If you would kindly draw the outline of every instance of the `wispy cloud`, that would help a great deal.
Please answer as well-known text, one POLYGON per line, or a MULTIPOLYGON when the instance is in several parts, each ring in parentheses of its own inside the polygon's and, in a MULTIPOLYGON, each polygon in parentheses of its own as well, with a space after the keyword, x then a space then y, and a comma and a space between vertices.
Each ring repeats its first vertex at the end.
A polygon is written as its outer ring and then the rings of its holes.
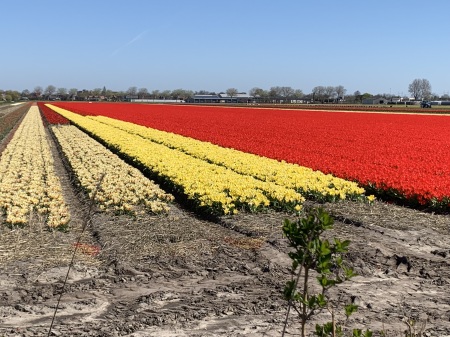
POLYGON ((117 49, 112 52, 110 56, 113 56, 117 54, 122 50, 127 47, 143 38, 147 33, 149 31, 147 30, 144 31, 134 37, 129 41, 117 49))

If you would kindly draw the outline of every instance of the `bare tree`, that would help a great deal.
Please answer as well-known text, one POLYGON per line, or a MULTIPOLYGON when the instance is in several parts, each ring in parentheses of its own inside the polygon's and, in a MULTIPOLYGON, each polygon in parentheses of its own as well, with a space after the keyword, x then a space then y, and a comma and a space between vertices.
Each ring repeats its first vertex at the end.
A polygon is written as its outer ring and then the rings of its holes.
POLYGON ((296 89, 295 91, 294 89, 293 97, 296 99, 300 99, 304 97, 304 94, 302 90, 298 89, 296 89))
POLYGON ((138 91, 138 98, 141 98, 142 99, 146 97, 146 95, 147 97, 149 93, 147 88, 140 88, 138 91))
POLYGON ((279 90, 280 96, 284 99, 282 100, 287 101, 294 93, 294 89, 292 87, 284 86, 282 88, 281 86, 279 90))
POLYGON ((419 99, 419 98, 421 94, 421 79, 416 79, 411 83, 409 85, 408 90, 409 92, 416 100, 419 99))
POLYGON ((254 97, 256 101, 260 102, 264 102, 268 99, 269 95, 269 93, 268 91, 258 87, 254 87, 249 91, 249 95, 254 97))
POLYGON ((33 91, 33 92, 36 97, 37 98, 38 98, 42 95, 43 89, 41 86, 36 86, 33 91))
POLYGON ((329 99, 334 99, 335 93, 335 87, 331 86, 327 86, 326 88, 325 86, 325 97, 326 97, 328 102, 331 100, 329 99))
POLYGON ((68 92, 70 99, 75 99, 76 95, 77 97, 78 90, 75 88, 70 88, 68 92))
POLYGON ((23 90, 21 93, 21 97, 28 98, 30 95, 31 94, 29 90, 27 89, 23 90))
POLYGON ((359 101, 361 104, 362 102, 362 95, 360 91, 358 90, 356 91, 355 91, 353 95, 354 95, 354 99, 355 103, 359 101))
POLYGON ((238 93, 238 90, 235 88, 230 88, 226 90, 226 94, 229 96, 231 101, 232 101, 233 97, 236 97, 238 93))
POLYGON ((200 91, 196 91, 195 94, 198 95, 206 95, 213 94, 213 93, 206 90, 198 90, 200 91))
POLYGON ((164 100, 169 99, 171 96, 171 91, 169 90, 165 90, 161 92, 160 95, 164 100))
POLYGON ((347 90, 341 85, 339 85, 335 87, 335 91, 337 95, 337 99, 339 100, 343 100, 347 90))
POLYGON ((67 95, 67 90, 68 89, 60 87, 62 88, 58 88, 56 92, 59 98, 60 97, 62 99, 66 99, 67 95))
POLYGON ((188 90, 180 89, 176 89, 172 91, 171 95, 174 99, 181 100, 185 100, 193 95, 193 92, 188 90))
POLYGON ((428 99, 431 95, 432 97, 432 91, 431 93, 432 88, 430 82, 426 79, 422 79, 422 96, 424 99, 428 99))
POLYGON ((431 86, 428 80, 426 79, 414 79, 412 83, 410 83, 408 89, 409 93, 413 96, 415 100, 424 99, 428 99, 431 95, 431 86))
POLYGON ((151 94, 151 97, 154 99, 158 99, 160 96, 160 91, 158 90, 153 90, 151 94))
POLYGON ((322 102, 322 104, 325 97, 325 87, 321 86, 315 86, 312 91, 313 97, 313 101, 318 100, 322 102))
POLYGON ((131 88, 130 86, 126 93, 127 95, 132 96, 136 96, 137 94, 137 87, 133 86, 131 88))
POLYGON ((44 93, 44 94, 47 98, 47 99, 56 92, 56 87, 52 85, 48 85, 45 90, 44 93))
POLYGON ((102 92, 102 88, 96 88, 92 90, 92 94, 95 98, 99 98, 100 97, 102 92))
POLYGON ((268 94, 269 98, 273 100, 278 101, 282 95, 281 92, 281 87, 277 86, 273 86, 275 87, 271 87, 268 94))
POLYGON ((104 95, 106 99, 109 100, 110 100, 116 97, 115 93, 110 89, 106 89, 105 93, 103 94, 103 93, 102 91, 102 95, 104 95))
POLYGON ((250 96, 259 97, 263 97, 267 96, 268 92, 263 89, 258 87, 253 87, 255 88, 250 89, 249 94, 250 96))

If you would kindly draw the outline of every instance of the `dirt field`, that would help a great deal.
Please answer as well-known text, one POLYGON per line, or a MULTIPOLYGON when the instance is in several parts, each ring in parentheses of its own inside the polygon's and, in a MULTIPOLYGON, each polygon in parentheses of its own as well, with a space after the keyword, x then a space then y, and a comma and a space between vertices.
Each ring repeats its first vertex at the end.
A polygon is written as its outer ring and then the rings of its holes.
MULTIPOLYGON (((290 275, 287 243, 281 234, 282 219, 294 217, 283 213, 245 214, 211 220, 202 219, 174 203, 169 216, 151 216, 134 218, 97 213, 89 214, 88 203, 73 187, 61 161, 57 160, 57 170, 63 182, 65 198, 70 201, 72 221, 68 232, 47 232, 39 218, 31 219, 32 226, 21 228, 0 227, 0 336, 47 336, 76 242, 80 242, 50 336, 281 336, 287 305, 282 298, 282 290, 290 275), (80 234, 86 219, 90 220, 85 232, 80 234)), ((379 202, 372 205, 343 202, 323 205, 335 218, 335 228, 328 235, 351 240, 350 251, 347 258, 359 276, 333 290, 332 297, 339 303, 357 303, 361 309, 349 319, 348 326, 387 332, 387 336, 404 336, 406 318, 415 320, 419 326, 426 322, 424 336, 450 336, 450 216, 425 213, 379 202)), ((288 336, 299 336, 299 324, 294 315, 289 318, 288 336)), ((329 319, 326 313, 321 313, 313 323, 329 319)))

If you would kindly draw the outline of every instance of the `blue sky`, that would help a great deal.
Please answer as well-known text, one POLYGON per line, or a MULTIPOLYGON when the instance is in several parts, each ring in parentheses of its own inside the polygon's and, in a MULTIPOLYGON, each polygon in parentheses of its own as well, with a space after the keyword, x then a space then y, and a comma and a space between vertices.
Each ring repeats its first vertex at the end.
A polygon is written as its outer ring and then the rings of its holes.
POLYGON ((83 89, 106 88, 114 90, 126 90, 130 87, 165 90, 180 89, 222 91, 232 87, 245 92, 255 87, 289 86, 309 94, 314 86, 343 85, 350 94, 357 90, 374 94, 387 93, 407 95, 409 84, 416 78, 428 79, 435 94, 450 94, 450 1, 446 0, 379 0, 375 1, 333 0, 231 0, 223 1, 207 0, 129 0, 125 1, 81 0, 76 1, 52 0, 0 0, 1 51, 0 56, 0 89, 33 90, 36 85, 83 89))

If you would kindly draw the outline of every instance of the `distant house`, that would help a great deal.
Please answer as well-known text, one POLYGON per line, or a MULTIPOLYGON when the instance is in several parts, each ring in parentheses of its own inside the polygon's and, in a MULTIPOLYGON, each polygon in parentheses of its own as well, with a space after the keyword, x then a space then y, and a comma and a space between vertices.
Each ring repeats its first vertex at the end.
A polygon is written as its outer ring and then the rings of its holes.
POLYGON ((254 101, 254 97, 246 94, 247 93, 239 93, 234 96, 230 96, 224 93, 220 93, 218 94, 202 94, 194 95, 186 100, 186 102, 191 103, 249 103, 254 101))
POLYGON ((381 97, 382 98, 367 98, 362 100, 362 104, 373 105, 384 104, 388 104, 389 100, 389 99, 381 97))
POLYGON ((246 93, 239 93, 234 96, 230 96, 227 94, 223 93, 219 93, 220 98, 221 102, 226 103, 248 103, 254 100, 254 97, 249 95, 246 93))
POLYGON ((403 101, 402 97, 391 97, 391 100, 390 98, 389 103, 392 103, 396 104, 402 102, 403 102, 403 101))
POLYGON ((137 95, 126 95, 125 97, 125 101, 131 102, 138 99, 140 97, 137 95))
POLYGON ((186 100, 186 102, 191 103, 219 103, 220 101, 220 96, 215 94, 200 94, 198 95, 194 95, 186 100))

